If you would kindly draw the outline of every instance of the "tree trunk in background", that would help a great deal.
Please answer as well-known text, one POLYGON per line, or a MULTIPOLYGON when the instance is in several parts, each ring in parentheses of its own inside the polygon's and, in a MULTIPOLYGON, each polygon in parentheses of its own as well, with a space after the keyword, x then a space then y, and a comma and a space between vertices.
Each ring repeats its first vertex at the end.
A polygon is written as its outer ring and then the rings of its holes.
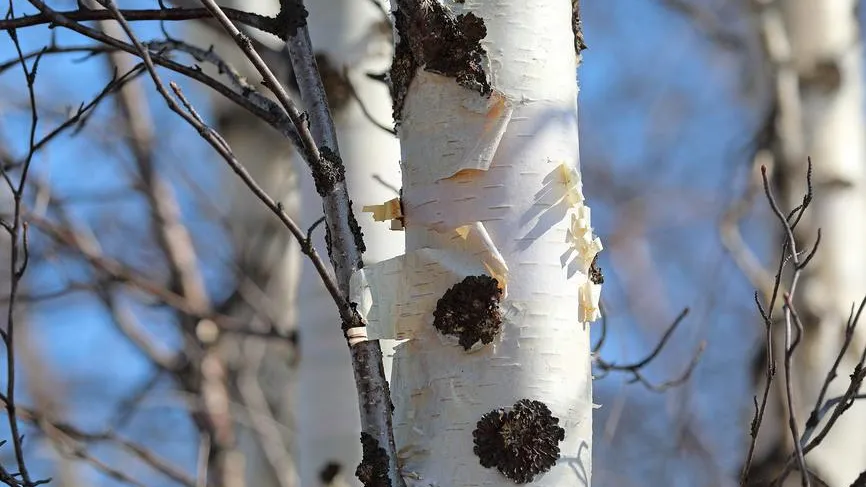
MULTIPOLYGON (((291 405, 297 382, 298 351, 275 340, 266 341, 252 337, 228 336, 221 340, 222 351, 232 372, 234 403, 238 405, 237 426, 240 446, 245 456, 246 485, 268 487, 296 487, 298 483, 294 450, 294 416, 291 405)), ((214 200, 219 204, 227 203, 227 224, 233 240, 237 270, 236 289, 221 311, 244 319, 252 327, 264 327, 269 321, 288 333, 296 328, 296 302, 301 256, 284 227, 272 216, 231 171, 223 168, 223 197, 214 200)), ((299 213, 298 177, 294 167, 294 152, 287 141, 263 122, 219 95, 208 91, 216 129, 226 140, 257 182, 295 218, 299 213)), ((215 25, 190 24, 193 42, 199 47, 215 46, 215 52, 250 80, 256 80, 258 75, 233 42, 215 25)), ((286 79, 289 63, 288 58, 272 48, 279 49, 279 40, 250 31, 255 40, 271 42, 260 50, 271 68, 280 79, 286 79)), ((220 2, 225 5, 265 15, 275 15, 278 3, 270 0, 220 2)))
MULTIPOLYGON (((294 424, 295 437, 283 436, 283 440, 294 445, 293 456, 301 486, 357 484, 353 471, 361 459, 359 410, 351 363, 334 304, 312 267, 278 221, 237 181, 235 174, 228 174, 226 185, 235 189, 230 220, 236 239, 240 260, 254 284, 266 290, 269 306, 286 327, 296 327, 299 333, 299 362, 296 370, 287 370, 289 360, 285 348, 279 347, 261 357, 270 372, 264 379, 271 405, 279 411, 277 418, 283 425, 294 424)), ((389 67, 392 49, 391 33, 384 8, 371 1, 345 0, 319 0, 307 2, 309 29, 336 126, 343 160, 346 165, 348 187, 355 199, 355 212, 363 230, 367 248, 364 261, 369 264, 402 253, 403 236, 373 221, 371 214, 361 212, 362 207, 395 198, 399 184, 399 143, 396 137, 377 125, 392 127, 390 94, 386 85, 366 75, 384 73, 389 67)), ((299 222, 310 227, 323 213, 308 169, 285 140, 241 109, 215 96, 214 105, 220 123, 218 128, 266 191, 284 204, 290 214, 300 214, 299 222)), ((271 469, 264 464, 267 452, 250 441, 247 461, 251 484, 265 485, 262 478, 251 477, 271 469)), ((235 7, 265 15, 276 15, 279 5, 277 1, 262 0, 255 2, 239 2, 235 7)), ((238 52, 231 42, 211 34, 202 42, 226 46, 219 53, 238 52)), ((320 255, 326 256, 324 226, 320 224, 312 236, 320 255)), ((267 59, 272 68, 288 66, 288 54, 271 52, 267 59)), ((277 50, 280 46, 273 38, 250 32, 254 38, 277 50)), ((382 343, 387 367, 391 351, 387 343, 382 343)), ((248 62, 232 56, 231 60, 246 68, 248 62)), ((272 479, 268 485, 287 486, 272 479)), ((249 80, 257 77, 250 69, 249 80)))
MULTIPOLYGON (((801 433, 827 374, 841 346, 845 324, 851 310, 866 294, 866 175, 866 127, 863 110, 863 55, 855 0, 783 0, 765 7, 761 14, 764 43, 775 70, 777 114, 774 146, 775 174, 782 206, 787 210, 800 204, 804 195, 807 157, 813 158, 815 198, 797 232, 799 250, 810 247, 821 228, 822 236, 819 252, 806 269, 800 281, 795 302, 805 326, 803 340, 793 359, 795 412, 801 433)), ((849 486, 866 467, 866 435, 852 433, 866 430, 866 405, 861 400, 846 412, 819 447, 806 456, 807 466, 832 487, 849 486)), ((777 386, 773 407, 765 417, 766 429, 762 429, 754 478, 778 472, 779 461, 792 451, 793 441, 787 422, 784 387, 784 324, 776 329, 777 386)), ((849 383, 849 377, 866 343, 866 324, 861 324, 826 398, 842 395, 849 383)), ((792 476, 790 485, 799 485, 799 476, 792 476)), ((761 391, 763 378, 756 380, 761 391)))
POLYGON ((391 75, 402 150, 406 254, 359 271, 353 277, 353 294, 368 322, 368 336, 410 339, 396 348, 392 379, 395 436, 404 478, 409 486, 450 485, 513 486, 517 482, 540 486, 589 486, 591 471, 591 392, 589 322, 596 318, 600 276, 590 265, 601 244, 591 233, 589 210, 583 203, 579 173, 575 46, 569 0, 485 0, 480 2, 395 0, 398 41, 391 75))
MULTIPOLYGON (((281 342, 250 337, 226 336, 220 341, 221 351, 230 369, 237 423, 238 441, 245 458, 246 485, 268 487, 294 487, 298 485, 293 446, 295 439, 292 429, 295 421, 291 409, 291 402, 297 380, 297 350, 281 342)), ((262 328, 272 324, 288 334, 296 327, 296 299, 301 256, 299 248, 291 243, 288 233, 237 178, 231 171, 223 170, 222 197, 213 199, 219 204, 227 203, 227 224, 235 247, 236 287, 220 311, 245 320, 251 328, 262 328)), ((298 181, 293 165, 293 151, 287 142, 269 126, 217 94, 209 92, 216 129, 226 140, 257 182, 294 217, 299 213, 298 181)), ((250 79, 256 79, 256 73, 230 40, 214 25, 206 26, 190 23, 194 45, 204 48, 215 45, 215 52, 250 79)), ((289 60, 275 52, 267 52, 266 60, 277 75, 285 79, 289 60)), ((227 5, 267 15, 261 5, 271 2, 252 1, 237 5, 227 5)), ((204 62, 203 69, 211 68, 204 62)))

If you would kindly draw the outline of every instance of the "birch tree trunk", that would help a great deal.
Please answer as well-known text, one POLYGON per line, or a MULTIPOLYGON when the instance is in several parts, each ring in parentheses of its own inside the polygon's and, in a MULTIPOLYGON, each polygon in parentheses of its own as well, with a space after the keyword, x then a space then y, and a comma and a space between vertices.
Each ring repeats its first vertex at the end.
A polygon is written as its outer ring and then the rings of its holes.
MULTIPOLYGON (((793 208, 802 202, 808 156, 813 160, 815 200, 797 230, 801 248, 809 248, 821 228, 821 244, 816 257, 805 270, 798 286, 796 304, 805 326, 803 341, 793 358, 794 410, 801 433, 829 370, 842 345, 844 327, 852 307, 866 297, 866 225, 866 126, 863 109, 863 50, 855 8, 857 0, 783 0, 762 8, 761 17, 765 46, 775 68, 777 107, 775 151, 775 176, 785 208, 793 208)), ((866 467, 866 436, 853 432, 866 431, 866 405, 861 400, 846 412, 820 446, 806 457, 807 466, 832 487, 849 486, 866 467)), ((758 471, 777 472, 779 461, 794 448, 787 420, 782 370, 776 378, 779 399, 766 418, 768 428, 763 431, 764 463, 755 466, 758 471)), ((866 345, 866 325, 860 325, 826 397, 840 396, 848 386, 850 374, 866 345)), ((780 368, 784 362, 784 330, 779 326, 775 352, 780 368)))
POLYGON ((584 206, 579 173, 575 36, 572 30, 572 4, 567 0, 486 0, 474 2, 394 0, 397 47, 391 73, 403 164, 402 210, 393 208, 394 225, 405 225, 406 254, 359 271, 353 277, 353 295, 367 321, 369 338, 405 338, 395 352, 392 380, 395 438, 403 476, 408 486, 453 485, 513 486, 515 482, 541 486, 589 486, 591 473, 591 392, 589 322, 597 318, 601 275, 592 263, 601 245, 590 228, 589 208, 584 206))
MULTIPOLYGON (((231 184, 236 190, 231 218, 244 267, 251 270, 256 283, 264 289, 281 323, 298 329, 300 358, 296 372, 279 367, 287 361, 283 351, 272 349, 262 362, 271 364, 267 382, 272 405, 280 409, 277 419, 284 425, 294 425, 295 437, 283 439, 292 443, 298 479, 302 486, 339 485, 343 482, 358 485, 353 473, 361 458, 359 410, 350 357, 332 301, 311 264, 303 259, 295 242, 289 240, 277 221, 230 174, 231 184)), ((372 1, 341 0, 321 0, 306 3, 310 33, 337 130, 341 154, 346 164, 347 182, 356 201, 355 210, 367 247, 364 259, 368 264, 402 253, 403 236, 375 222, 370 214, 360 213, 363 206, 396 197, 399 184, 399 141, 387 129, 393 125, 390 94, 386 85, 366 75, 387 72, 393 46, 385 8, 372 1)), ((322 215, 321 200, 308 173, 308 168, 283 140, 242 110, 223 100, 215 100, 222 131, 256 179, 306 226, 311 226, 322 215)), ((268 453, 251 442, 248 446, 248 472, 264 472, 268 453)), ((279 9, 279 1, 263 0, 255 2, 239 2, 236 7, 264 15, 275 15, 279 9)), ((326 255, 323 224, 312 235, 320 255, 326 255)), ((281 43, 251 31, 257 40, 278 51, 281 43)), ((387 366, 391 352, 387 342, 382 344, 387 366)), ((235 61, 244 67, 248 63, 239 56, 235 61)), ((230 40, 225 50, 235 50, 230 40)), ((258 76, 249 70, 250 80, 258 76)))
MULTIPOLYGON (((341 156, 346 166, 348 188, 354 199, 354 210, 363 232, 366 249, 364 260, 367 265, 403 253, 402 235, 374 222, 371 214, 362 212, 363 207, 397 197, 399 184, 399 140, 385 129, 393 126, 390 96, 386 85, 367 76, 386 72, 390 63, 392 44, 386 10, 375 1, 343 0, 319 0, 307 2, 310 35, 336 127, 341 156)), ((298 429, 299 474, 303 486, 328 485, 338 465, 344 479, 356 486, 355 469, 361 460, 359 437, 361 429, 357 394, 349 350, 339 326, 340 319, 331 299, 309 261, 304 262, 299 290, 298 311, 302 358, 299 368, 299 385, 295 400, 298 429)), ((311 224, 322 215, 320 199, 308 175, 302 183, 302 202, 306 223, 311 224)), ((323 225, 314 237, 320 255, 326 255, 323 225)), ((383 356, 391 353, 387 343, 382 343, 383 356)), ((309 171, 302 163, 299 171, 309 171)))

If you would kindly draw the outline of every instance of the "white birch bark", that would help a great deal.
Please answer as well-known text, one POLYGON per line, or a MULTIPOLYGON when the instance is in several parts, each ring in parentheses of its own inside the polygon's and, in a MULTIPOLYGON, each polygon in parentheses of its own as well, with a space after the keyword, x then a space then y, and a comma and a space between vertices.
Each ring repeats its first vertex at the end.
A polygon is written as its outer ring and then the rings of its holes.
POLYGON ((402 151, 406 254, 358 272, 353 279, 353 293, 367 319, 370 338, 410 338, 396 349, 392 379, 395 438, 404 479, 409 486, 483 485, 512 487, 516 480, 539 486, 589 486, 591 471, 591 384, 588 322, 596 318, 599 286, 588 280, 591 262, 601 245, 589 226, 589 210, 583 203, 579 177, 576 64, 569 0, 488 0, 460 2, 394 0, 398 41, 392 75, 402 151))
MULTIPOLYGON (((821 228, 821 242, 818 254, 805 270, 797 291, 797 306, 805 325, 803 341, 793 359, 795 413, 802 432, 826 376, 842 344, 844 327, 852 306, 859 303, 866 294, 866 218, 866 126, 863 109, 863 52, 854 0, 783 0, 763 12, 765 45, 776 67, 778 115, 777 179, 786 208, 793 208, 803 201, 807 157, 811 157, 814 165, 815 199, 797 233, 801 248, 808 248, 821 228)), ((866 430, 866 405, 861 400, 843 415, 820 446, 806 457, 807 466, 832 487, 849 486, 866 467, 866 436, 852 432, 866 430)), ((861 324, 828 392, 827 399, 843 394, 849 382, 849 375, 866 345, 866 326, 861 324)), ((793 440, 782 413, 768 418, 773 436, 761 441, 792 452, 793 440)), ((778 330, 775 352, 780 368, 784 362, 783 330, 778 330)), ((783 377, 781 369, 775 380, 782 388, 783 377)))

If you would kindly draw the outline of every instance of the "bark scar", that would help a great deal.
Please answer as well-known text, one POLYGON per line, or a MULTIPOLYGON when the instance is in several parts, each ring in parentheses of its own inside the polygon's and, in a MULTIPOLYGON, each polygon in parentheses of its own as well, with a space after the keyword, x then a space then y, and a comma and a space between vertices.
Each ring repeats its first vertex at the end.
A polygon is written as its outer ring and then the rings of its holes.
POLYGON ((394 104, 394 119, 399 124, 406 95, 418 68, 455 79, 461 86, 487 96, 493 91, 484 68, 486 61, 486 53, 480 43, 487 33, 483 20, 472 13, 453 15, 437 1, 421 2, 397 0, 398 8, 395 12, 395 25, 399 38, 395 50, 395 55, 390 74, 394 104))

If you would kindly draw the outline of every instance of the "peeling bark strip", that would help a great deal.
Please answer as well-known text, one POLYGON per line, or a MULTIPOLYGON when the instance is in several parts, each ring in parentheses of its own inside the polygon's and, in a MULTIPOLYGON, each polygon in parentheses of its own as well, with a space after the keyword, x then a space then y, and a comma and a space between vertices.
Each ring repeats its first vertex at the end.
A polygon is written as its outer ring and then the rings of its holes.
POLYGON ((388 476, 388 457, 384 448, 379 447, 379 443, 373 437, 366 433, 361 433, 361 440, 363 451, 362 461, 358 466, 356 470, 356 475, 365 487, 391 487, 391 482, 388 476))
POLYGON ((527 483, 532 481, 537 474, 548 471, 556 462, 560 455, 559 442, 565 439, 565 430, 558 425, 559 421, 543 402, 523 399, 515 404, 511 411, 507 412, 503 409, 494 410, 486 414, 478 421, 476 429, 473 433, 475 446, 474 451, 483 466, 487 468, 495 467, 506 477, 517 483, 527 483))
POLYGON ((395 26, 399 37, 391 70, 392 94, 394 102, 394 120, 400 122, 405 96, 417 70, 423 67, 426 71, 454 78, 461 86, 488 96, 492 90, 485 70, 486 54, 479 42, 488 34, 483 20, 472 13, 453 16, 438 1, 424 2, 396 0, 399 7, 395 14, 395 26))
POLYGON ((479 341, 484 344, 490 344, 502 328, 502 317, 498 306, 502 293, 497 280, 485 275, 467 277, 446 291, 442 298, 438 301, 434 314, 433 326, 444 334, 458 337, 459 343, 464 349, 468 350, 479 341))

